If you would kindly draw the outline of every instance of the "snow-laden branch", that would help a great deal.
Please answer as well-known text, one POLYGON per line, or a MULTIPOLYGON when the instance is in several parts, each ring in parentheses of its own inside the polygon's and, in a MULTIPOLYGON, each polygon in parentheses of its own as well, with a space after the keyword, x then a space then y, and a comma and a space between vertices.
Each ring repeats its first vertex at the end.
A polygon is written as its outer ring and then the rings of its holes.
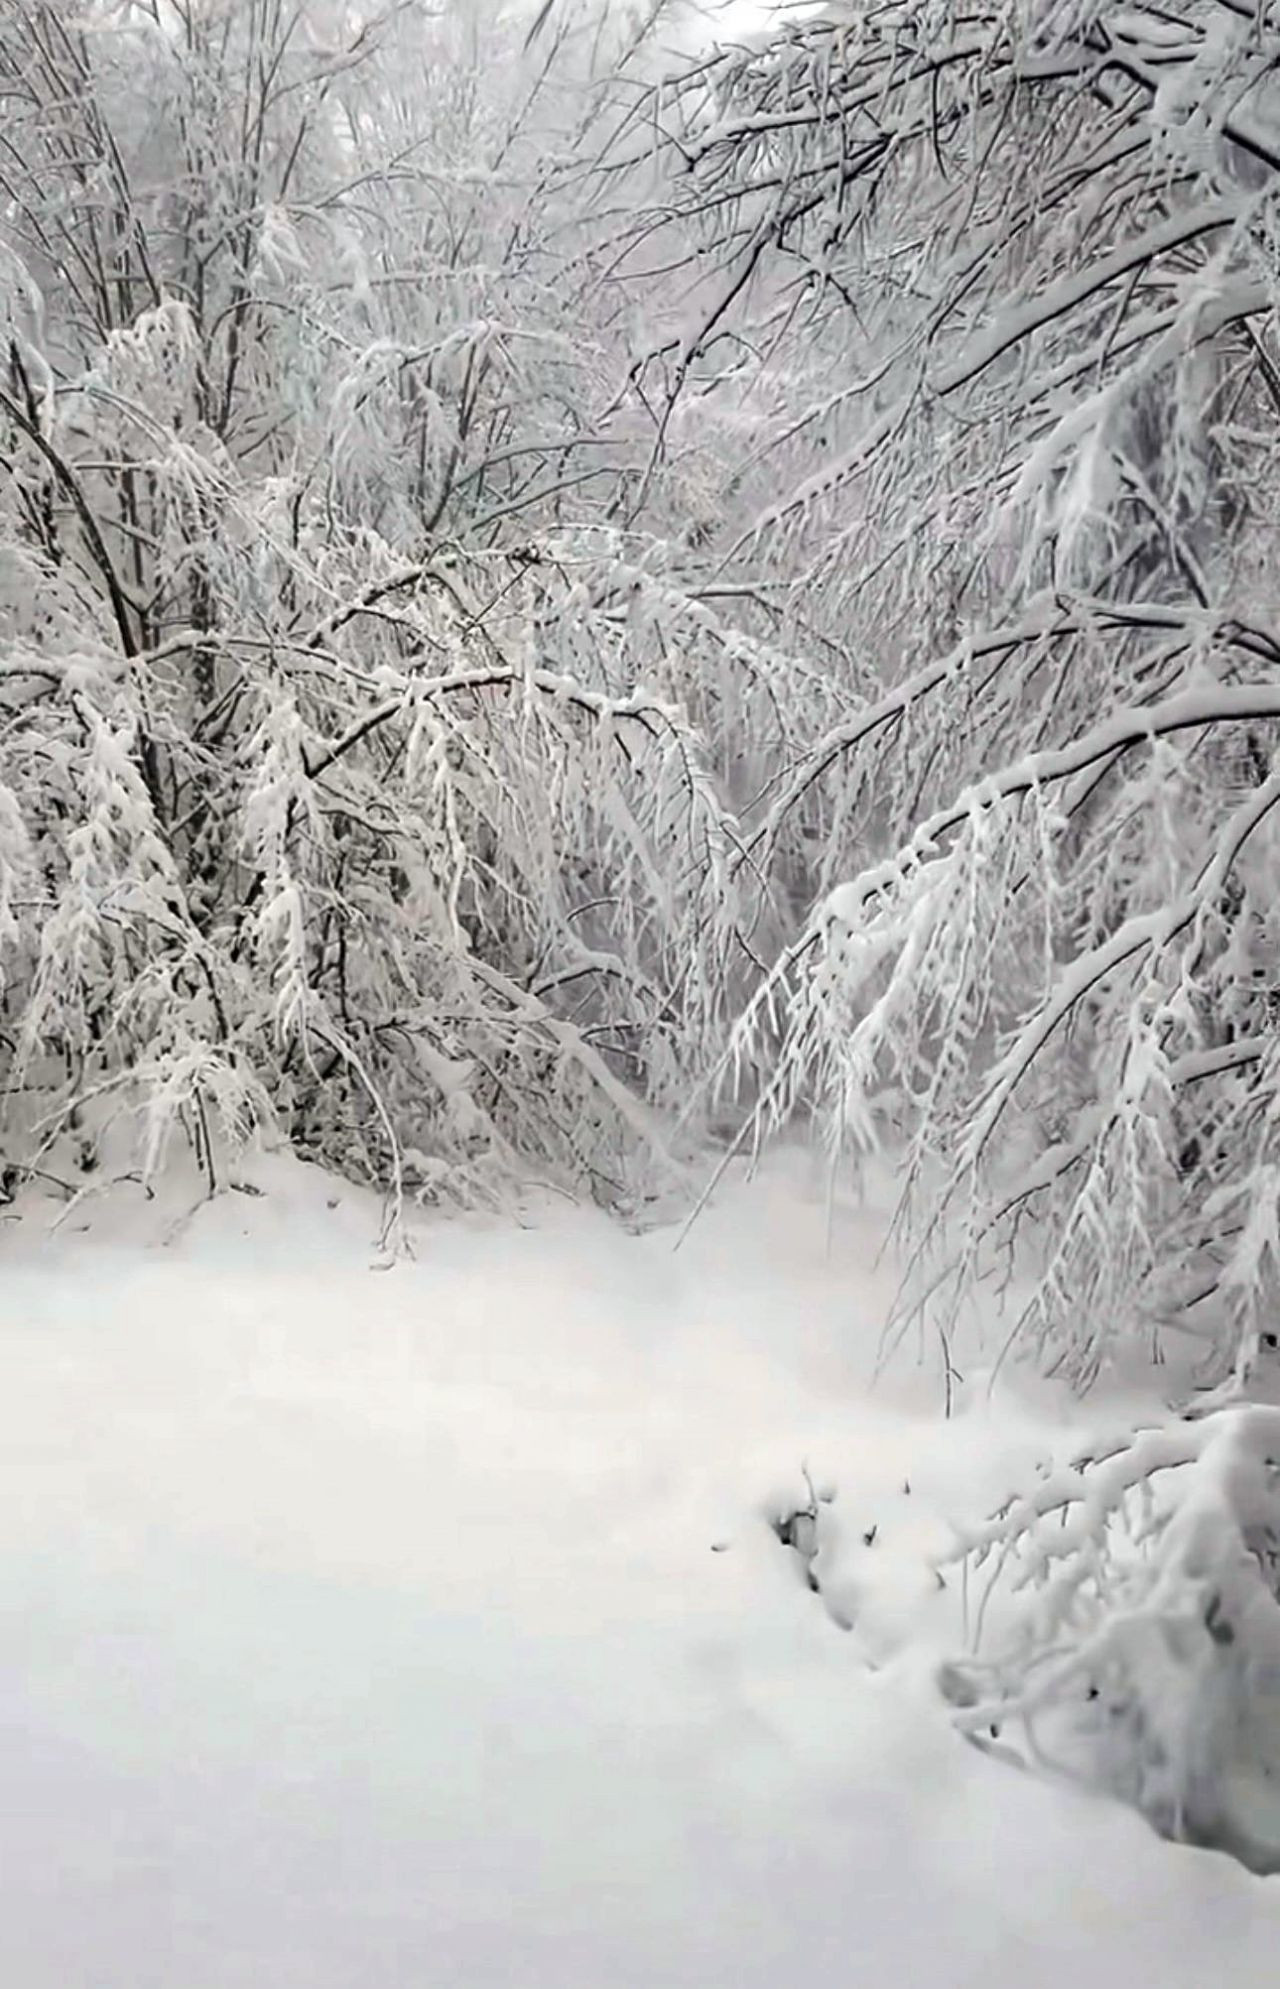
MULTIPOLYGON (((895 887, 909 871, 930 858, 946 837, 980 812, 994 810, 1003 802, 1065 782, 1101 761, 1117 759, 1129 750, 1184 731, 1280 719, 1280 685, 1209 686, 1144 707, 1119 711, 1066 747, 1028 754, 984 778, 920 824, 906 850, 831 894, 818 914, 824 920, 852 925, 865 901, 895 887)), ((1267 801, 1257 819, 1262 819, 1274 803, 1267 801)), ((1234 857, 1234 840, 1228 833, 1227 841, 1234 857)), ((1255 799, 1246 812, 1259 808, 1255 799)))
MULTIPOLYGON (((1016 309, 1010 310, 958 355, 954 362, 929 379, 931 390, 943 397, 959 391, 1011 350, 1056 318, 1066 317, 1110 285, 1166 255, 1220 230, 1247 227, 1252 204, 1243 198, 1207 202, 1145 231, 1084 269, 1060 280, 1016 309)), ((1261 299, 1251 292, 1256 310, 1264 307, 1261 299)))

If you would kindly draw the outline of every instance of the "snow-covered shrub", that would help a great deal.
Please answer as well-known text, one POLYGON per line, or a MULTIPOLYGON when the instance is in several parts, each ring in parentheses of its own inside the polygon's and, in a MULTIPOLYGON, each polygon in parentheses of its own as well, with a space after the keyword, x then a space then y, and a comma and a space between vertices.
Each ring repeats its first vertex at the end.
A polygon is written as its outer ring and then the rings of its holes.
POLYGON ((547 160, 592 100, 580 42, 562 25, 522 62, 520 23, 501 7, 392 8, 356 22, 245 0, 216 14, 85 16, 60 0, 0 0, 0 52, 15 140, 0 240, 0 1050, 8 1137, 26 1157, 92 1102, 116 1097, 144 1117, 143 1162, 154 1166, 176 1124, 239 1136, 265 1117, 333 1165, 425 1195, 483 1195, 505 1174, 539 1171, 614 1201, 626 1196, 635 1155, 666 1159, 659 1114, 682 1105, 721 1036, 743 950, 735 938, 732 805, 697 720, 738 691, 714 607, 664 597, 663 549, 626 525, 624 499, 641 472, 633 435, 608 405, 619 363, 573 205, 547 160))
POLYGON ((1280 1871, 1280 1407, 1252 1402, 1132 1434, 1043 1474, 1036 1486, 963 1542, 973 1653, 944 1670, 942 1682, 961 1727, 980 1742, 1036 1766, 1071 1775, 1132 1802, 1167 1836, 1227 1849, 1258 1871, 1280 1871))

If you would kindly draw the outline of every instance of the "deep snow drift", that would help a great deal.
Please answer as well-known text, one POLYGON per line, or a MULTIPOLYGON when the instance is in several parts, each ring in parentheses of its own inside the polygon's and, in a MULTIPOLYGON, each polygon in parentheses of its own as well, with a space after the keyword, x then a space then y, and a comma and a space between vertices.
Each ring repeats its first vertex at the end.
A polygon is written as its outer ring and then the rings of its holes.
POLYGON ((29 1201, 2 1226, 2 1341, 0 1982, 21 1989, 777 1989, 835 1983, 875 1989, 1130 1989, 1131 1983, 1269 1989, 1280 1970, 1280 1881, 1256 1880, 1221 1856, 1164 1845, 1131 1812, 1006 1767, 956 1737, 932 1676, 960 1632, 956 1584, 940 1587, 932 1558, 1062 1431, 1062 1402, 971 1385, 949 1424, 929 1358, 904 1357, 869 1389, 891 1279, 875 1268, 880 1218, 824 1202, 795 1160, 724 1192, 677 1253, 670 1229, 632 1238, 595 1216, 545 1206, 534 1225, 422 1218, 411 1262, 380 1257, 373 1201, 279 1158, 247 1171, 262 1193, 150 1204, 129 1184, 76 1208, 50 1236, 56 1201, 29 1201), (804 1498, 805 1471, 833 1500, 841 1543, 823 1605, 768 1525, 769 1512, 804 1498))

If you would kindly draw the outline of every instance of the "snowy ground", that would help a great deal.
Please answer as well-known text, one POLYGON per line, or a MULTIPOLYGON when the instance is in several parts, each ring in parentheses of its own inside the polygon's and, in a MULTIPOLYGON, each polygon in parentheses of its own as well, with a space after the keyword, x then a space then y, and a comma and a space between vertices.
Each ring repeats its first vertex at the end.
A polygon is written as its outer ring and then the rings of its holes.
POLYGON ((1255 1880, 1222 1857, 1162 1845, 1135 1815, 988 1760, 955 1736, 931 1683, 932 1659, 958 1636, 958 1585, 939 1589, 930 1557, 1044 1445, 1061 1406, 972 1390, 953 1423, 940 1420, 935 1378, 907 1362, 867 1389, 888 1282, 874 1267, 877 1220, 845 1210, 832 1229, 794 1164, 727 1194, 675 1255, 670 1231, 628 1238, 597 1217, 547 1209, 533 1226, 424 1220, 414 1262, 384 1267, 373 1204, 306 1168, 261 1162, 261 1197, 230 1193, 178 1223, 131 1187, 77 1210, 51 1238, 52 1200, 1 1227, 0 1553, 0 1982, 12 1989, 810 1989, 1132 1989, 1270 1988, 1280 1977, 1280 1881, 1255 1880), (766 1523, 770 1501, 802 1490, 804 1464, 837 1489, 829 1591, 855 1628, 838 1630, 766 1523))

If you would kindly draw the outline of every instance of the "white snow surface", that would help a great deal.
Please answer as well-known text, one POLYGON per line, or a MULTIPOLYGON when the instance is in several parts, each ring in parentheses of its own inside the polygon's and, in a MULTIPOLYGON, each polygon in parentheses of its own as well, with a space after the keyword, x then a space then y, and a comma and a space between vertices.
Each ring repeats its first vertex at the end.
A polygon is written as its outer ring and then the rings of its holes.
MULTIPOLYGON (((971 1384, 947 1423, 930 1351, 909 1348, 871 1385, 893 1275, 876 1261, 884 1223, 874 1208, 824 1207, 821 1178, 793 1155, 724 1190, 677 1251, 673 1228, 632 1236, 600 1216, 546 1204, 530 1222, 420 1218, 407 1262, 379 1253, 377 1203, 293 1160, 262 1158, 247 1173, 261 1193, 145 1200, 130 1184, 74 1208, 51 1234, 57 1201, 29 1199, 0 1226, 0 1460, 0 1982, 8 1989, 812 1989, 1132 1989, 1270 1988, 1280 1977, 1280 1881, 1255 1879, 1222 1856, 1162 1844, 1132 1812, 990 1759, 957 1736, 934 1684, 935 1661, 961 1638, 959 1581, 940 1589, 932 1562, 1081 1417, 1053 1394, 971 1384), (842 1632, 767 1524, 770 1511, 804 1499, 804 1468, 830 1504, 821 1571, 842 1632)), ((1086 1412, 1114 1425, 1115 1398, 1086 1412)))

